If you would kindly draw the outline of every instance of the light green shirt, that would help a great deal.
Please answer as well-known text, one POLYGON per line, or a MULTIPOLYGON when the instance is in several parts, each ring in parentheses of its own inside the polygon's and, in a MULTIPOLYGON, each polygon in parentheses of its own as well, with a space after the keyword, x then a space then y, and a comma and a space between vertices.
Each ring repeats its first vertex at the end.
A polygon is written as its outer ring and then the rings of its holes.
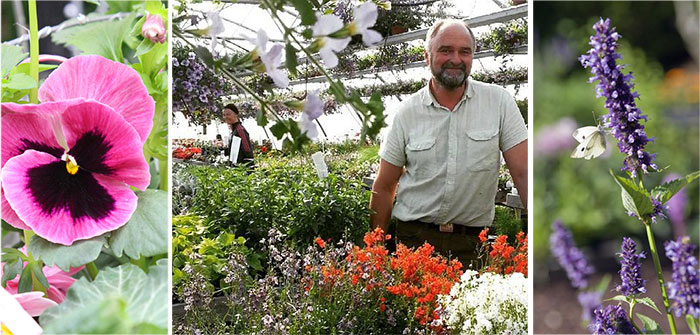
POLYGON ((438 224, 449 223, 471 226, 491 226, 494 217, 500 158, 499 151, 505 151, 527 139, 527 128, 513 97, 500 86, 478 82, 470 79, 465 94, 452 111, 440 105, 435 99, 427 86, 411 96, 400 105, 380 150, 380 157, 395 166, 406 167, 399 181, 397 199, 391 215, 402 221, 416 220, 438 224))

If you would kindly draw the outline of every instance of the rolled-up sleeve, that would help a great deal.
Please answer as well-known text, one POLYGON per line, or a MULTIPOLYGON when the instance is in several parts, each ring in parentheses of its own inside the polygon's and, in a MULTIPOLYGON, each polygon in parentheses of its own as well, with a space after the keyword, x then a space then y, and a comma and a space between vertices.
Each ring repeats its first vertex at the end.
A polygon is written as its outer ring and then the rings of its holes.
POLYGON ((379 156, 386 161, 396 166, 402 167, 406 164, 405 141, 404 131, 401 120, 402 113, 398 111, 380 147, 379 156))
POLYGON ((501 101, 501 111, 502 109, 500 140, 500 150, 504 152, 527 139, 528 135, 527 127, 520 111, 514 99, 507 91, 503 90, 503 95, 501 101))

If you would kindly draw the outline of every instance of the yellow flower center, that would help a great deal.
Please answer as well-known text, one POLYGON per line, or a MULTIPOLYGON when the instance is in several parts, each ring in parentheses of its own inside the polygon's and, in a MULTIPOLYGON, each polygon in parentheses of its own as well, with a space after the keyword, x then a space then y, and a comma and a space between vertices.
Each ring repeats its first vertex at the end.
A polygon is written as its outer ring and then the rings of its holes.
POLYGON ((349 35, 352 36, 356 35, 358 33, 357 29, 357 25, 354 21, 347 25, 348 32, 349 30, 349 35))
POLYGON ((4 324, 0 323, 0 334, 3 335, 11 335, 13 334, 4 324))
POLYGON ((79 168, 79 166, 76 161, 74 157, 66 153, 65 152, 61 158, 62 160, 66 161, 66 168, 68 173, 72 175, 74 175, 78 172, 79 168))

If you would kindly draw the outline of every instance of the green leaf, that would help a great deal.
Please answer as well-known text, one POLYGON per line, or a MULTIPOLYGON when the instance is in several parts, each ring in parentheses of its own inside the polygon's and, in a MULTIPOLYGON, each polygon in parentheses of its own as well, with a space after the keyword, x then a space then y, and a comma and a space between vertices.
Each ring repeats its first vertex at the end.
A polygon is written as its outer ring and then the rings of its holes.
POLYGON ((22 270, 18 284, 18 293, 23 293, 32 291, 32 281, 31 268, 28 266, 22 270))
POLYGON ((280 139, 287 133, 288 129, 284 122, 285 121, 279 121, 273 125, 270 129, 271 133, 278 139, 280 139))
MULTIPOLYGON (((30 75, 30 63, 23 63, 11 69, 9 76, 10 75, 11 76, 17 73, 23 73, 27 75, 30 75)), ((39 73, 59 67, 57 66, 59 65, 43 64, 39 64, 39 73)))
POLYGON ((86 307, 78 310, 72 313, 67 313, 55 321, 44 326, 44 334, 66 334, 70 333, 91 334, 132 334, 130 327, 131 322, 126 311, 126 303, 121 297, 106 297, 105 299, 94 302, 86 302, 86 307))
POLYGON ((291 0, 292 4, 295 8, 301 17, 301 24, 307 26, 312 25, 316 22, 316 18, 313 6, 306 0, 291 0))
POLYGON ((69 267, 79 267, 95 260, 99 256, 106 239, 102 236, 98 236, 90 239, 77 241, 69 246, 53 243, 46 240, 35 234, 31 239, 28 246, 28 250, 35 258, 40 259, 48 266, 55 265, 65 271, 69 271, 69 267))
POLYGON ((655 310, 657 313, 662 314, 655 304, 652 299, 648 297, 643 297, 645 298, 641 298, 637 299, 637 302, 647 306, 655 310))
POLYGON ((287 43, 285 47, 285 64, 290 73, 291 74, 295 76, 297 75, 297 68, 298 64, 297 60, 297 56, 296 54, 298 50, 293 47, 291 43, 287 43))
POLYGON ((607 301, 621 301, 629 303, 629 301, 627 297, 623 295, 618 295, 611 298, 604 300, 607 301))
POLYGON ((23 51, 21 47, 3 43, 1 49, 1 61, 2 76, 3 78, 7 76, 12 68, 13 68, 20 62, 26 58, 29 54, 23 51))
POLYGON ((594 291, 598 292, 602 294, 606 292, 607 292, 608 287, 611 280, 611 275, 609 274, 605 274, 601 279, 599 283, 595 286, 594 291))
MULTIPOLYGON (((111 333, 131 333, 115 326, 114 322, 120 321, 129 327, 142 327, 141 324, 146 323, 159 327, 157 333, 167 333, 169 296, 168 288, 167 259, 158 260, 157 265, 150 267, 148 275, 135 265, 128 263, 117 267, 103 269, 92 283, 86 278, 82 278, 75 282, 69 290, 63 303, 48 309, 41 315, 40 321, 46 332, 65 333, 75 333, 77 329, 82 329, 82 322, 91 322, 96 327, 101 327, 105 323, 113 324, 109 328, 111 333), (91 312, 103 318, 102 322, 94 322, 90 320, 91 312)), ((93 331, 100 334, 106 331, 93 331)))
POLYGON ((123 62, 122 45, 125 39, 133 26, 135 14, 131 15, 121 20, 96 22, 65 29, 52 35, 52 39, 55 43, 62 44, 73 45, 85 54, 91 54, 100 55, 106 58, 119 62, 123 62))
POLYGON ((651 194, 658 199, 663 203, 665 203, 678 192, 684 187, 688 184, 692 182, 700 177, 700 171, 696 171, 689 174, 683 178, 670 181, 656 187, 652 188, 651 194))
POLYGON ((645 334, 664 334, 664 333, 660 328, 658 324, 652 319, 644 315, 639 313, 635 313, 635 314, 642 322, 645 334))
POLYGON ((8 78, 9 80, 1 85, 3 89, 20 90, 26 90, 31 89, 37 87, 37 82, 30 76, 23 73, 18 73, 8 78))
POLYGON ((2 287, 6 287, 6 282, 13 279, 22 272, 23 268, 23 262, 19 256, 13 260, 6 261, 3 267, 2 283, 2 287))
POLYGON ((156 190, 147 190, 142 192, 137 192, 138 200, 138 204, 136 210, 126 225, 114 231, 109 239, 109 245, 117 257, 121 257, 122 253, 124 253, 133 259, 137 259, 143 256, 149 257, 168 252, 168 238, 170 235, 170 228, 168 222, 168 214, 167 207, 168 195, 166 191, 156 190))
POLYGON ((31 270, 31 271, 34 276, 39 282, 43 287, 47 288, 49 287, 49 283, 43 272, 42 266, 40 262, 31 262, 27 265, 31 270))
POLYGON ((268 120, 266 114, 264 110, 265 108, 264 106, 260 106, 262 107, 257 111, 256 116, 256 121, 259 126, 264 127, 268 124, 268 120))
POLYGON ((136 56, 137 57, 145 54, 152 50, 155 45, 155 43, 148 39, 143 39, 136 49, 135 57, 136 56))
POLYGON ((686 314, 685 317, 686 323, 688 324, 689 328, 693 334, 698 334, 697 321, 694 317, 688 314, 686 314))
POLYGON ((198 59, 208 67, 208 68, 213 69, 214 60, 210 50, 205 47, 199 46, 194 49, 194 53, 198 56, 198 59))
POLYGON ((611 169, 610 172, 616 182, 621 188, 621 195, 624 208, 640 217, 643 217, 649 214, 653 213, 654 208, 649 194, 646 190, 637 185, 630 179, 620 176, 615 175, 611 169))

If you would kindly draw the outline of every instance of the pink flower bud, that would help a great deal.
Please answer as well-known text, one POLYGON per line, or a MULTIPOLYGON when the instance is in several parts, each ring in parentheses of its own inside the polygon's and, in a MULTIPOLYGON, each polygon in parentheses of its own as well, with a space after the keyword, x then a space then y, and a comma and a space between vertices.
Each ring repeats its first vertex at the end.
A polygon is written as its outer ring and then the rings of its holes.
POLYGON ((147 14, 146 20, 142 27, 142 35, 146 38, 150 40, 155 43, 164 43, 166 40, 166 31, 162 17, 158 15, 147 14))

